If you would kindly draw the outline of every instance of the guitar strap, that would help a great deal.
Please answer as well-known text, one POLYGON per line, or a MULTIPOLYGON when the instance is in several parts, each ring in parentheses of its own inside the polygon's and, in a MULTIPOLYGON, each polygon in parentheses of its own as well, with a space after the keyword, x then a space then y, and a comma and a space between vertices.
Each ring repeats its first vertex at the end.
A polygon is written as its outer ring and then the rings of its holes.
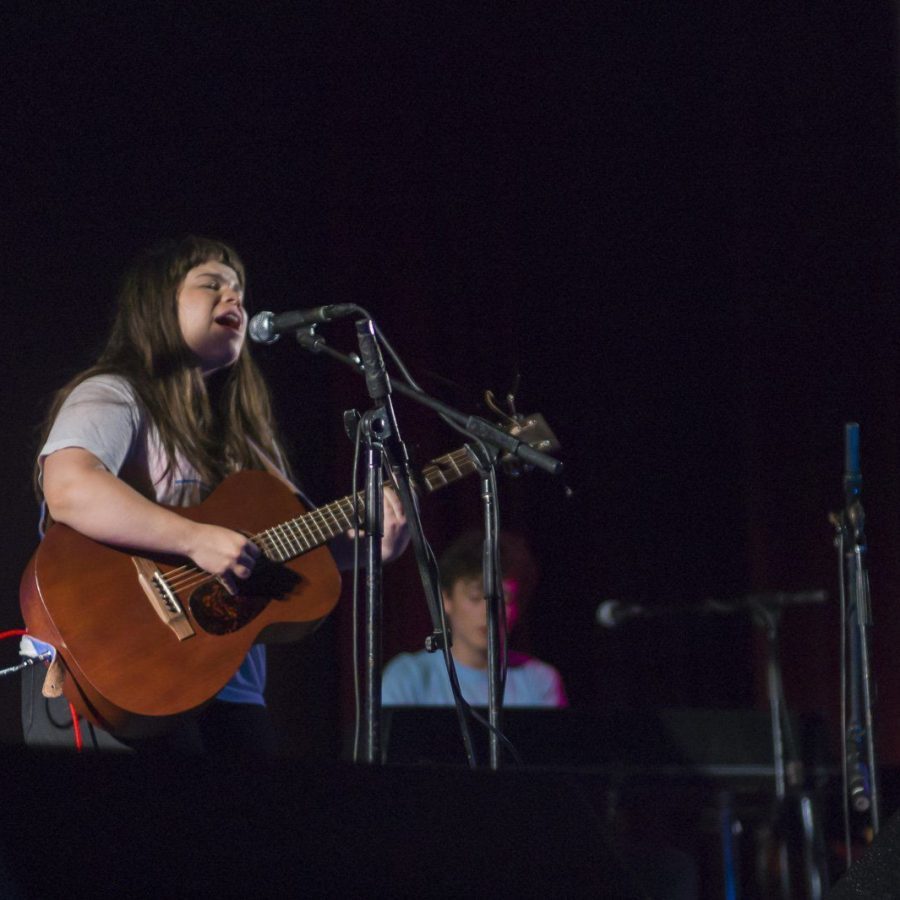
POLYGON ((253 441, 248 438, 248 442, 268 473, 275 477, 284 484, 289 487, 292 492, 302 496, 300 489, 287 478, 282 468, 278 466, 264 450, 253 441))
POLYGON ((58 652, 54 656, 46 672, 41 691, 42 695, 46 698, 53 699, 63 695, 63 684, 66 672, 65 667, 58 652))
POLYGON ((286 484, 295 494, 299 494, 300 490, 284 473, 280 466, 276 465, 274 460, 254 441, 247 437, 247 442, 253 449, 265 469, 270 475, 274 475, 282 484, 286 484))
POLYGON ((282 468, 261 448, 254 441, 247 439, 262 464, 267 473, 273 476, 290 489, 292 493, 298 496, 305 506, 309 509, 314 509, 316 504, 311 501, 301 489, 288 478, 282 468))

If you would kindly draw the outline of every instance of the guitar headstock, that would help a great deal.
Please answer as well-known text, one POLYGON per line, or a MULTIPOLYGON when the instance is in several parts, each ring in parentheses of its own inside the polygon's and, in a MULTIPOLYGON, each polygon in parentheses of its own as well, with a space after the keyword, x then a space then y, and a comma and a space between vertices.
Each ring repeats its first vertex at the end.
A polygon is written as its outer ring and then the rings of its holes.
MULTIPOLYGON (((511 435, 534 449, 544 453, 552 453, 562 448, 560 443, 550 428, 542 414, 538 413, 534 413, 527 415, 518 415, 512 423, 504 423, 501 427, 511 435)), ((508 475, 517 476, 532 468, 508 452, 501 455, 501 463, 508 475)))
MULTIPOLYGON (((511 411, 506 412, 499 407, 491 391, 485 391, 485 402, 500 419, 499 427, 511 435, 534 449, 544 453, 552 453, 560 449, 561 445, 542 414, 536 413, 525 415, 516 412, 513 395, 509 394, 506 399, 511 411)), ((531 468, 509 453, 502 453, 501 462, 507 474, 517 476, 531 468)))
MULTIPOLYGON (((488 392, 487 396, 488 404, 499 417, 498 427, 521 442, 536 450, 549 453, 560 448, 560 444, 541 414, 535 413, 525 416, 515 413, 509 414, 499 410, 493 402, 493 396, 488 392)), ((476 453, 470 444, 431 461, 421 469, 417 481, 422 490, 432 492, 476 471, 476 453)), ((516 476, 533 468, 509 452, 503 452, 499 460, 507 473, 516 476)))

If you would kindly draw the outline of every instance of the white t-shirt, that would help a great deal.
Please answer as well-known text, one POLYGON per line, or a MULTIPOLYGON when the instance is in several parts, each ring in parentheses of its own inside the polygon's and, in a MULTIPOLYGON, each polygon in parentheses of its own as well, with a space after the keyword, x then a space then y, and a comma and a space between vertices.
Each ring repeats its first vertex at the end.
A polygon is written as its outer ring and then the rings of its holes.
MULTIPOLYGON (((40 461, 55 451, 72 447, 84 448, 98 458, 107 469, 149 499, 170 506, 196 505, 210 493, 211 486, 202 481, 196 469, 179 454, 171 471, 166 473, 166 458, 157 429, 126 379, 115 375, 98 375, 87 379, 74 388, 59 411, 39 456, 40 461)), ((264 705, 265 667, 265 645, 253 645, 239 669, 218 695, 216 699, 264 705)))
POLYGON ((83 381, 69 395, 54 421, 46 442, 40 452, 41 461, 52 452, 69 447, 82 447, 97 457, 109 471, 121 478, 149 499, 171 506, 194 505, 210 493, 210 486, 203 484, 197 472, 180 454, 172 471, 165 476, 166 460, 156 427, 149 419, 129 383, 123 377, 112 375, 98 375, 83 381))

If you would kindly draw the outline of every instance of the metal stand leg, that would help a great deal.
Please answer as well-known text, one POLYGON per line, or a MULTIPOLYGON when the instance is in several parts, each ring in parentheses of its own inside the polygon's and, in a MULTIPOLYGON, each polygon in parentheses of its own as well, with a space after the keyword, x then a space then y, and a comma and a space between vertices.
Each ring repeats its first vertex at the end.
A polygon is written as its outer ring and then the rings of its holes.
POLYGON ((724 792, 719 796, 719 823, 722 861, 723 865, 723 900, 739 900, 740 895, 739 854, 736 838, 740 831, 740 824, 735 817, 733 807, 733 797, 730 793, 724 792))

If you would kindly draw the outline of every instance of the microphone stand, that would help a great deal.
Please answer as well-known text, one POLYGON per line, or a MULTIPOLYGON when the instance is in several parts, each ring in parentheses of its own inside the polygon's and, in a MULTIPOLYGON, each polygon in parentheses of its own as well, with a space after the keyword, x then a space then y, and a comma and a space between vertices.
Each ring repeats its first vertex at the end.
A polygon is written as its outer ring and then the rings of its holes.
POLYGON ((786 900, 795 896, 788 841, 799 823, 789 821, 789 799, 797 804, 802 835, 802 857, 804 886, 809 900, 821 900, 826 882, 826 866, 822 842, 813 801, 804 787, 803 763, 798 753, 798 748, 790 716, 785 704, 782 673, 779 655, 779 626, 784 607, 757 601, 750 604, 753 621, 765 631, 767 646, 766 676, 772 739, 775 797, 772 819, 774 849, 776 854, 780 896, 786 900))
POLYGON ((434 627, 427 649, 437 650, 449 645, 449 637, 443 628, 437 607, 438 589, 427 562, 426 546, 413 491, 413 478, 407 450, 401 439, 391 399, 391 387, 372 320, 367 318, 356 321, 356 330, 368 393, 373 402, 373 409, 362 418, 363 425, 368 417, 372 425, 361 433, 367 447, 366 511, 366 649, 364 723, 364 743, 365 761, 373 764, 381 761, 380 730, 381 714, 382 622, 382 576, 383 564, 380 542, 383 535, 383 462, 387 459, 403 508, 407 515, 434 627))
POLYGON ((479 443, 467 446, 482 479, 481 495, 483 507, 484 527, 483 560, 483 593, 485 598, 487 631, 489 751, 489 767, 494 770, 500 769, 500 735, 502 731, 502 708, 504 687, 501 660, 505 658, 506 649, 500 640, 500 617, 505 615, 503 607, 504 599, 500 575, 499 554, 498 513, 495 472, 498 454, 479 443))
MULTIPOLYGON (((827 863, 820 819, 810 792, 804 785, 805 777, 791 718, 785 702, 782 672, 779 651, 779 627, 784 610, 791 607, 826 602, 827 594, 823 591, 803 591, 794 593, 779 592, 755 593, 727 601, 711 599, 686 607, 656 607, 624 606, 615 601, 607 601, 598 608, 596 616, 599 625, 614 627, 634 619, 691 615, 728 615, 750 613, 753 624, 765 631, 767 652, 766 663, 766 683, 770 723, 775 795, 771 817, 771 846, 775 849, 778 877, 777 896, 787 900, 794 897, 797 878, 791 868, 792 855, 786 839, 798 831, 802 838, 802 876, 806 899, 821 900, 827 881, 827 863), (800 819, 799 826, 793 821, 795 805, 800 819)), ((726 865, 730 877, 734 876, 731 846, 733 817, 729 801, 723 809, 726 865)), ((776 896, 770 889, 765 896, 776 896)))
MULTIPOLYGON (((374 393, 373 402, 384 400, 383 404, 371 412, 379 423, 380 437, 387 439, 379 445, 389 463, 408 524, 433 629, 425 641, 425 648, 430 652, 443 651, 448 668, 452 665, 449 649, 453 640, 443 616, 438 579, 431 565, 431 558, 412 488, 413 478, 406 450, 399 438, 399 433, 390 400, 391 384, 386 373, 374 329, 370 320, 360 320, 357 324, 357 333, 363 359, 354 354, 343 354, 328 346, 323 337, 317 334, 314 327, 297 332, 298 344, 315 353, 323 353, 348 366, 367 379, 370 396, 374 393)), ((367 576, 366 623, 366 656, 364 702, 365 761, 371 763, 382 761, 380 743, 381 701, 381 558, 367 557, 367 572, 378 570, 377 584, 371 586, 367 576)), ((457 699, 456 710, 467 758, 472 767, 476 766, 475 752, 464 711, 457 699)), ((372 501, 380 504, 383 512, 383 484, 372 501)), ((344 415, 352 421, 359 415, 352 411, 344 415)))
POLYGON ((871 669, 871 629, 873 624, 866 557, 867 545, 864 529, 865 517, 860 497, 862 480, 859 469, 859 427, 857 423, 845 423, 845 470, 844 481, 845 507, 841 515, 832 518, 837 530, 836 542, 840 558, 841 571, 842 610, 847 612, 843 624, 845 640, 849 642, 850 694, 850 722, 846 722, 846 699, 842 696, 845 732, 842 736, 845 744, 843 759, 845 818, 849 823, 847 805, 852 797, 854 808, 861 812, 869 810, 873 834, 877 835, 880 825, 878 779, 874 741, 873 684, 871 669), (859 759, 861 744, 865 745, 866 767, 861 766, 859 759))
MULTIPOLYGON (((380 746, 382 645, 380 640, 382 623, 383 600, 381 539, 383 535, 383 471, 385 443, 392 436, 391 423, 386 404, 389 400, 389 387, 382 369, 377 368, 372 347, 367 345, 363 358, 370 359, 365 370, 367 387, 374 406, 360 417, 357 424, 358 436, 365 448, 366 471, 365 488, 364 536, 366 577, 365 588, 365 644, 363 744, 365 761, 371 764, 378 762, 380 746)), ((352 420, 352 416, 345 415, 345 421, 352 420)), ((361 349, 364 339, 359 335, 361 349)))
MULTIPOLYGON (((477 416, 468 416, 421 391, 400 382, 392 383, 387 375, 373 322, 367 318, 355 323, 362 361, 334 350, 312 328, 297 332, 298 343, 313 352, 321 352, 346 364, 366 378, 367 388, 374 407, 370 414, 378 439, 372 452, 382 451, 387 460, 407 518, 434 630, 424 643, 428 651, 442 650, 450 663, 450 634, 444 627, 439 589, 424 536, 413 489, 413 474, 406 449, 400 439, 390 395, 395 391, 434 411, 490 450, 488 459, 470 447, 482 475, 485 498, 486 535, 496 535, 496 510, 493 466, 499 452, 507 452, 524 463, 555 475, 562 474, 563 462, 535 449, 477 416)), ((380 762, 381 674, 381 569, 380 536, 369 535, 367 526, 367 542, 365 734, 365 760, 370 763, 380 762)), ((501 698, 497 628, 499 604, 496 587, 496 537, 489 562, 486 537, 485 576, 491 578, 490 593, 494 595, 492 624, 489 628, 489 689, 489 714, 491 741, 491 766, 499 766, 499 710, 501 698)), ((371 468, 367 466, 366 498, 380 507, 373 525, 380 530, 384 488, 370 482, 371 468)), ((461 704, 456 702, 457 713, 470 765, 475 766, 474 748, 461 704)))
MULTIPOLYGON (((398 381, 390 383, 392 391, 400 394, 438 413, 441 417, 492 448, 514 456, 527 466, 532 466, 555 476, 561 476, 564 467, 561 461, 532 447, 477 416, 469 416, 419 390, 398 381)), ((363 365, 355 355, 343 354, 328 346, 320 335, 306 331, 298 336, 298 344, 314 352, 321 352, 346 364, 358 374, 364 374, 363 365)))
POLYGON ((390 437, 390 429, 383 407, 375 407, 362 416, 357 426, 365 449, 366 467, 364 533, 366 579, 365 586, 365 658, 364 681, 364 718, 363 741, 365 762, 372 763, 378 761, 380 742, 382 647, 380 637, 382 626, 383 594, 382 581, 383 565, 381 549, 381 539, 383 535, 383 475, 384 441, 390 437))

